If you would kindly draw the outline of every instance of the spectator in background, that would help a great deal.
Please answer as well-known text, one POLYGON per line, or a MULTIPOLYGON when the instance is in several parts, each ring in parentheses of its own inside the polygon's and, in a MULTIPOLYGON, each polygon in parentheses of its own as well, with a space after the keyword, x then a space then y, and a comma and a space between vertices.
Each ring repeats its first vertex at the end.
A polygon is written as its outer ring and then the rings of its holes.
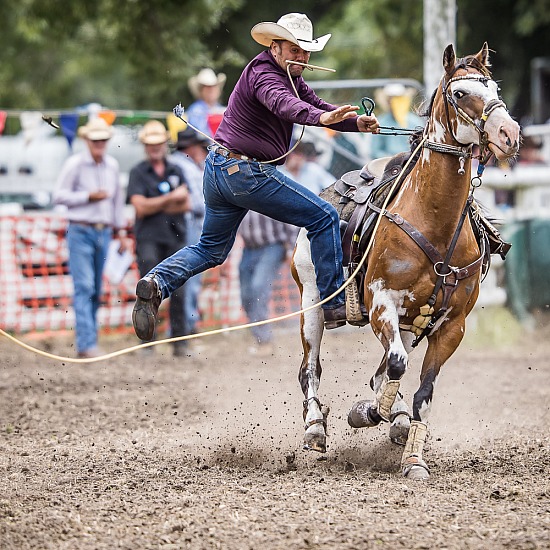
MULTIPOLYGON (((239 269, 241 296, 242 305, 250 322, 262 321, 268 318, 270 301, 273 289, 273 284, 279 274, 279 270, 288 253, 293 250, 299 228, 272 219, 253 211, 249 211, 244 218, 239 228, 239 233, 244 241, 244 247, 239 269)), ((266 324, 250 328, 257 345, 249 349, 249 353, 266 356, 273 354, 272 333, 270 325, 266 324)))
POLYGON ((196 99, 186 110, 188 120, 191 125, 208 136, 212 137, 215 133, 221 121, 225 108, 220 102, 221 93, 226 80, 226 75, 222 73, 216 74, 211 68, 204 68, 196 75, 190 78, 188 82, 189 88, 192 94, 196 99))
POLYGON ((112 128, 101 118, 91 119, 85 126, 80 128, 78 133, 85 141, 87 146, 83 151, 68 158, 62 167, 53 199, 54 204, 66 206, 68 219, 67 240, 69 255, 69 267, 74 287, 73 303, 76 323, 76 336, 77 356, 82 359, 99 356, 97 314, 101 299, 103 269, 109 246, 113 235, 121 239, 121 249, 126 247, 125 238, 124 197, 120 184, 119 167, 117 160, 106 154, 107 144, 113 133, 112 128))
POLYGON ((516 164, 524 166, 534 166, 538 165, 543 166, 547 164, 542 151, 543 147, 543 139, 539 136, 524 136, 520 147, 518 159, 516 164))
MULTIPOLYGON (((382 114, 379 118, 380 125, 389 127, 413 129, 424 126, 424 121, 417 115, 411 111, 411 103, 414 90, 406 87, 400 83, 391 83, 386 85, 383 89, 381 97, 381 103, 387 103, 387 113, 382 114)), ((371 158, 379 158, 394 155, 401 152, 410 150, 409 136, 405 135, 390 135, 380 134, 372 138, 371 143, 371 158)))
POLYGON ((321 153, 316 148, 314 143, 302 140, 288 156, 285 165, 278 167, 282 173, 299 183, 317 195, 323 190, 336 181, 336 178, 315 161, 321 153))
MULTIPOLYGON (((186 244, 186 228, 185 213, 191 209, 189 194, 185 178, 180 167, 167 160, 168 144, 168 132, 160 121, 150 120, 143 127, 139 134, 139 138, 144 147, 147 158, 135 166, 130 172, 127 193, 127 201, 133 205, 136 214, 135 229, 137 263, 142 277, 158 263, 173 254, 186 244)), ((180 287, 171 296, 169 309, 171 334, 172 338, 188 334, 184 314, 184 288, 180 287)), ((184 356, 187 352, 186 341, 173 342, 174 356, 184 356)))
MULTIPOLYGON (((188 186, 191 202, 191 208, 186 214, 186 227, 187 231, 186 246, 190 246, 198 243, 201 234, 205 211, 203 191, 203 176, 205 160, 208 152, 207 147, 209 140, 188 126, 185 130, 179 132, 175 152, 169 157, 170 161, 181 168, 188 186)), ((199 274, 186 281, 185 290, 185 312, 187 328, 190 334, 196 332, 196 324, 199 319, 198 302, 198 297, 201 287, 201 275, 199 274)))

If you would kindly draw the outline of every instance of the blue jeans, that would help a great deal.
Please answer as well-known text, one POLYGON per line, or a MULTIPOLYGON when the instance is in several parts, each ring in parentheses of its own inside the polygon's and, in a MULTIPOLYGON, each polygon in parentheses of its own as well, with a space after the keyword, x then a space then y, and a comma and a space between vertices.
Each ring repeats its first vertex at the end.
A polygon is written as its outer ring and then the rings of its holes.
MULTIPOLYGON (((317 284, 322 300, 333 293, 343 284, 342 255, 338 216, 334 207, 313 193, 284 175, 271 164, 227 158, 222 154, 211 151, 206 160, 203 180, 206 211, 201 238, 197 244, 180 250, 153 268, 148 275, 155 274, 162 294, 165 299, 191 277, 224 262, 234 243, 238 227, 248 210, 253 210, 282 222, 306 228, 316 275, 317 284)), ((328 310, 344 304, 344 294, 340 294, 322 306, 328 310)))
MULTIPOLYGON (((244 248, 239 268, 241 300, 244 309, 250 322, 262 321, 268 318, 270 300, 273 288, 273 284, 278 275, 279 269, 286 256, 286 249, 283 243, 275 243, 257 248, 244 248)), ((270 342, 272 338, 272 332, 268 324, 252 327, 251 330, 258 343, 270 342)))
MULTIPOLYGON (((202 278, 200 274, 190 278, 186 283, 185 288, 184 307, 187 330, 191 334, 196 332, 196 325, 200 319, 200 314, 198 305, 200 292, 202 287, 202 278)), ((203 224, 203 217, 198 218, 192 218, 187 220, 187 233, 186 240, 189 245, 193 245, 199 242, 203 224)))
POLYGON ((76 325, 76 344, 78 352, 85 352, 97 348, 97 313, 100 303, 102 287, 102 274, 109 244, 112 237, 112 231, 109 227, 99 230, 92 227, 70 222, 66 234, 69 253, 69 266, 74 288, 73 303, 76 325))

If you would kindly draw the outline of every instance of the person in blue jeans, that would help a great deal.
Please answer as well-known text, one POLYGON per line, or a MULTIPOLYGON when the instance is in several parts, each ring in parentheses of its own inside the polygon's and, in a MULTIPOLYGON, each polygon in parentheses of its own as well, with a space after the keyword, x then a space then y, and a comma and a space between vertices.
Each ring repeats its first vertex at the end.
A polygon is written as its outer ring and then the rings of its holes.
MULTIPOLYGON (((277 221, 250 210, 245 217, 239 228, 239 234, 243 242, 243 251, 239 267, 239 274, 241 302, 249 321, 253 323, 264 320, 268 318, 269 306, 273 290, 273 285, 279 274, 280 267, 294 247, 298 232, 298 228, 277 221)), ((273 335, 269 324, 264 324, 250 327, 256 344, 248 350, 253 354, 264 356, 270 355, 273 351, 272 339, 273 335)))
MULTIPOLYGON (((358 106, 334 106, 318 97, 301 76, 312 51, 322 51, 331 34, 314 39, 311 21, 303 14, 293 13, 282 16, 277 23, 266 22, 255 25, 251 31, 253 39, 268 48, 258 55, 246 66, 231 95, 222 121, 216 133, 206 161, 203 182, 205 201, 205 216, 201 238, 196 245, 183 248, 156 266, 138 282, 136 289, 137 298, 132 316, 135 332, 142 340, 149 340, 153 333, 160 303, 192 276, 224 262, 233 246, 239 225, 248 211, 252 210, 285 223, 306 228, 321 299, 328 298, 343 285, 342 255, 338 216, 334 207, 278 170, 275 165, 283 163, 290 146, 294 124, 329 127, 338 131, 363 132, 378 132, 378 122, 375 116, 357 115, 358 106)), ((325 328, 335 328, 346 323, 345 300, 343 292, 323 304, 325 328)))
POLYGON ((81 358, 97 357, 100 353, 98 347, 98 328, 97 315, 101 299, 103 271, 109 245, 113 236, 121 239, 121 248, 126 248, 125 229, 127 224, 124 214, 124 194, 120 184, 119 166, 117 160, 106 153, 108 142, 114 131, 102 118, 91 120, 79 129, 79 134, 86 142, 87 147, 81 152, 73 155, 66 160, 59 175, 57 187, 54 193, 54 204, 64 207, 69 222, 66 235, 69 255, 69 266, 74 288, 73 304, 75 314, 77 355, 81 358))

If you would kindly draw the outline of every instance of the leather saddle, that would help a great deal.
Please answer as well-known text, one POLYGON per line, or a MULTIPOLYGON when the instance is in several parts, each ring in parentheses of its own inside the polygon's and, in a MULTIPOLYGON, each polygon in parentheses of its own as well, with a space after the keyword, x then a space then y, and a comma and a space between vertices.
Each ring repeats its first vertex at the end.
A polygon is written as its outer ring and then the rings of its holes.
MULTIPOLYGON (((378 212, 370 208, 371 204, 378 207, 385 201, 387 195, 390 191, 392 184, 402 171, 410 156, 411 152, 404 152, 391 157, 385 157, 372 160, 361 169, 345 173, 334 185, 334 191, 339 197, 338 201, 341 227, 343 255, 343 263, 345 267, 353 262, 354 256, 361 248, 366 239, 370 237, 378 212)), ((412 169, 412 162, 407 172, 412 169)), ((398 185, 393 194, 399 189, 398 185)))
MULTIPOLYGON (((396 178, 400 175, 411 155, 411 152, 404 152, 391 157, 385 157, 372 160, 361 169, 345 173, 332 187, 332 197, 325 197, 337 207, 340 218, 343 254, 343 265, 347 267, 354 263, 359 252, 364 249, 372 233, 380 208, 385 201, 396 178)), ((497 253, 504 259, 512 245, 503 240, 498 230, 484 214, 480 205, 474 200, 469 211, 470 220, 480 248, 486 250, 486 272, 490 264, 490 256, 497 253), (481 246, 481 240, 485 240, 485 246, 481 246)), ((414 162, 410 162, 405 174, 401 178, 402 182, 414 166, 414 162)), ((390 200, 399 192, 400 184, 394 188, 390 200)))

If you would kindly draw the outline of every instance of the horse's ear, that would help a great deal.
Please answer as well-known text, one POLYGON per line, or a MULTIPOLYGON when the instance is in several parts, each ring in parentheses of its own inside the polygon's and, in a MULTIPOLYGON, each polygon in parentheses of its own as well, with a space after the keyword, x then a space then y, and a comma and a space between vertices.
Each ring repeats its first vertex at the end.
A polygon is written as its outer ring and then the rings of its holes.
POLYGON ((475 56, 483 66, 488 67, 490 66, 489 57, 489 49, 488 44, 489 43, 485 42, 482 47, 480 51, 475 56))
POLYGON ((453 70, 455 66, 456 61, 456 57, 454 49, 452 44, 450 44, 444 49, 443 60, 443 67, 447 73, 453 70))

